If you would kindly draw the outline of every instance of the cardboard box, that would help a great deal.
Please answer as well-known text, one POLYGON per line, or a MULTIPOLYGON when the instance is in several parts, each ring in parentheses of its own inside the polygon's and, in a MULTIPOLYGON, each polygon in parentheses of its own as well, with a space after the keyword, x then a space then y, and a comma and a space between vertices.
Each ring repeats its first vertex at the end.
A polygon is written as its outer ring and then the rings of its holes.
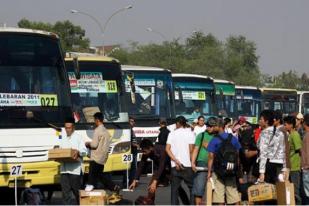
POLYGON ((71 149, 64 149, 56 148, 58 149, 54 149, 48 150, 48 159, 50 160, 59 161, 63 161, 63 162, 67 161, 74 162, 79 161, 73 159, 73 154, 75 150, 71 149))
POLYGON ((84 190, 80 190, 80 205, 107 205, 107 195, 105 191, 103 190, 95 190, 88 192, 87 192, 84 190))
POLYGON ((253 185, 248 188, 248 196, 249 202, 255 202, 272 200, 276 199, 276 190, 275 185, 266 183, 262 183, 262 184, 253 185))
POLYGON ((285 182, 278 182, 276 183, 277 199, 277 204, 280 205, 295 205, 295 199, 294 188, 294 184, 287 181, 285 182))
POLYGON ((212 203, 213 189, 211 181, 207 181, 206 188, 206 205, 212 205, 212 203))

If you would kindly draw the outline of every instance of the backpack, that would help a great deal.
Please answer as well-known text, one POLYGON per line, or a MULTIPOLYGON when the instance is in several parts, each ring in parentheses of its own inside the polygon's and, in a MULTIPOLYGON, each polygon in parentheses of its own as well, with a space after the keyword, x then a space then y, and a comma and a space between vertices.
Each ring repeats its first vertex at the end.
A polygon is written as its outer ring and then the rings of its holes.
POLYGON ((21 194, 20 204, 23 205, 43 205, 44 203, 44 197, 41 192, 40 189, 26 188, 28 189, 24 189, 21 194))
POLYGON ((232 177, 236 176, 237 169, 238 163, 238 152, 237 150, 232 143, 233 134, 229 134, 227 138, 223 139, 220 135, 215 137, 215 138, 219 138, 221 141, 221 143, 215 156, 214 161, 214 171, 219 178, 223 179, 226 177, 232 177))

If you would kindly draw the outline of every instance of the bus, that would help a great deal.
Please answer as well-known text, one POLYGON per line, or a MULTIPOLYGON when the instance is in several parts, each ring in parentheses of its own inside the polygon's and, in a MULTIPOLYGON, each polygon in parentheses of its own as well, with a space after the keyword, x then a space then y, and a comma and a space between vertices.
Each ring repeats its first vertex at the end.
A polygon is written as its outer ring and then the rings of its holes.
POLYGON ((236 92, 234 104, 234 110, 235 116, 240 117, 245 117, 248 122, 252 124, 258 124, 259 115, 261 111, 261 92, 257 87, 247 86, 239 86, 235 85, 236 92))
POLYGON ((298 112, 303 114, 304 115, 309 113, 309 91, 299 91, 297 92, 298 96, 298 104, 299 104, 298 108, 298 112))
POLYGON ((215 98, 215 91, 214 82, 212 78, 207 76, 191 74, 172 74, 175 92, 175 108, 176 116, 183 115, 190 123, 196 119, 201 115, 207 118, 215 115, 216 111, 215 98))
POLYGON ((216 114, 219 116, 227 117, 235 119, 236 118, 237 118, 234 114, 234 105, 235 87, 235 83, 231 81, 224 80, 218 79, 214 79, 215 88, 216 94, 215 96, 218 113, 216 114))
POLYGON ((165 118, 169 124, 175 118, 174 103, 174 94, 172 76, 171 71, 165 69, 153 67, 136 66, 122 65, 123 75, 123 80, 125 84, 124 102, 125 102, 129 116, 135 119, 136 127, 133 128, 137 141, 140 141, 144 138, 148 138, 153 141, 156 141, 159 133, 159 122, 160 118, 165 118))
POLYGON ((297 90, 293 89, 272 88, 260 88, 262 95, 262 110, 268 109, 275 110, 280 110, 282 111, 284 115, 288 115, 294 113, 298 111, 297 108, 298 107, 297 100, 297 90))
POLYGON ((0 140, 0 187, 15 187, 15 178, 9 174, 22 167, 22 175, 18 177, 17 184, 22 187, 54 185, 60 181, 59 169, 60 165, 54 161, 48 161, 48 150, 53 148, 60 143, 61 135, 61 129, 66 118, 72 115, 68 77, 65 70, 64 59, 58 36, 53 33, 35 30, 16 28, 2 27, 0 30, 0 140))
MULTIPOLYGON (((128 121, 128 113, 124 111, 121 102, 124 88, 122 80, 122 75, 120 63, 115 59, 104 56, 98 56, 90 54, 78 53, 68 53, 67 57, 65 60, 71 88, 71 94, 72 108, 76 122, 76 131, 83 136, 86 141, 93 137, 94 123, 93 115, 97 112, 102 112, 104 115, 104 125, 112 136, 112 143, 109 149, 109 156, 104 168, 104 172, 121 171, 126 170, 127 164, 122 162, 122 156, 125 154, 130 154, 130 129, 128 121), (75 77, 74 68, 74 64, 78 65, 79 71, 79 79, 75 77)), ((89 168, 89 159, 84 159, 84 166, 86 173, 89 168)))

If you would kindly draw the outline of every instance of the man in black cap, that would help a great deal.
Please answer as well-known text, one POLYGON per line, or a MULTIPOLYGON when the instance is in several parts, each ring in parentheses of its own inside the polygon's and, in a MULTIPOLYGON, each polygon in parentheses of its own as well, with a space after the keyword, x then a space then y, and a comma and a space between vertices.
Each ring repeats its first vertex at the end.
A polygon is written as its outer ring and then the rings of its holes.
POLYGON ((181 182, 184 180, 190 192, 190 203, 193 204, 192 186, 193 184, 192 179, 193 181, 193 172, 191 166, 191 162, 190 157, 194 147, 195 138, 194 134, 191 129, 186 127, 186 119, 182 116, 176 117, 176 129, 169 134, 166 145, 166 151, 169 156, 171 160, 171 167, 172 165, 171 172, 172 177, 171 180, 171 205, 178 205, 179 203, 178 196, 179 198, 179 187, 181 186, 181 182))

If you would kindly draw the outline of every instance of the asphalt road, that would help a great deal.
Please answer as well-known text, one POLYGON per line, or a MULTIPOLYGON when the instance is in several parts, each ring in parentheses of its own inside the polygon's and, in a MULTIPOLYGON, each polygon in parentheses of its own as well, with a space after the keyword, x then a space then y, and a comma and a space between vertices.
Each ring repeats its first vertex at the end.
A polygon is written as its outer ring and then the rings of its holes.
MULTIPOLYGON (((138 187, 132 192, 121 191, 120 193, 123 197, 123 201, 119 203, 124 204, 128 204, 132 205, 136 199, 140 196, 146 196, 148 192, 147 193, 148 184, 151 178, 152 177, 142 176, 139 183, 138 187)), ((170 186, 166 186, 168 187, 159 187, 157 190, 155 202, 156 205, 170 205, 170 186)), ((13 205, 15 204, 14 199, 14 190, 12 189, 2 189, 0 192, 1 195, 0 202, 1 205, 5 204, 6 205, 13 205)), ((51 200, 46 202, 47 205, 61 205, 63 204, 61 191, 55 191, 52 196, 51 200)), ((113 176, 113 179, 116 183, 121 184, 122 180, 122 176, 113 176)), ((186 190, 186 185, 182 187, 186 190)), ((21 192, 20 188, 19 190, 19 194, 21 192)), ((45 193, 45 196, 47 196, 47 193, 45 193)))

